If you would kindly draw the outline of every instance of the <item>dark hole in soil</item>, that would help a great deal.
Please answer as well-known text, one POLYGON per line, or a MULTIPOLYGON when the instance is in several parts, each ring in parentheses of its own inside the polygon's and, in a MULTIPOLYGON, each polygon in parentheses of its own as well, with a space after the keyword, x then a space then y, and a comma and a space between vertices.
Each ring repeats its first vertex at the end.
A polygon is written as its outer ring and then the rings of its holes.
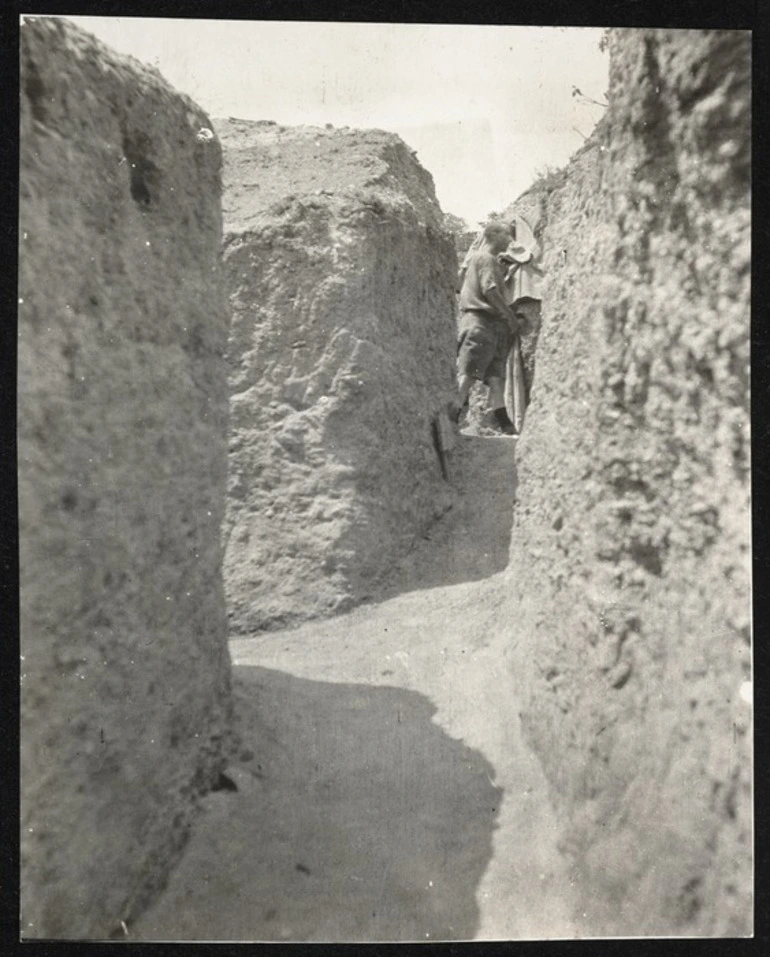
POLYGON ((136 202, 149 207, 157 198, 159 194, 160 178, 160 170, 147 155, 151 149, 151 144, 148 136, 140 131, 130 135, 125 134, 123 138, 123 149, 129 169, 131 195, 136 202))
POLYGON ((77 495, 73 490, 68 490, 62 495, 61 502, 61 506, 64 511, 72 511, 76 507, 78 499, 77 495))
POLYGON ((45 88, 38 71, 34 63, 27 64, 26 75, 24 82, 24 91, 29 101, 33 117, 40 122, 45 122, 47 114, 44 104, 45 88))
POLYGON ((220 773, 213 785, 211 789, 213 791, 227 791, 234 792, 238 791, 238 788, 234 781, 224 773, 220 773))
POLYGON ((630 555, 633 560, 651 574, 659 577, 662 573, 662 563, 658 548, 648 544, 644 544, 634 543, 629 550, 630 555))

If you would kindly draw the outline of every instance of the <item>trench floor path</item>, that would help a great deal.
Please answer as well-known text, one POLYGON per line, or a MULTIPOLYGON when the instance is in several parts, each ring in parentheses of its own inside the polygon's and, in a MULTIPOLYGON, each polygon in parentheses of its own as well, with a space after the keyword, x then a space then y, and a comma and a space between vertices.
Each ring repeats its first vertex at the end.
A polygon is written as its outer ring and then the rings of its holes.
POLYGON ((559 836, 540 766, 522 738, 509 670, 516 666, 516 622, 500 621, 514 492, 514 439, 463 436, 454 455, 452 482, 459 490, 458 502, 417 546, 377 602, 334 619, 230 642, 242 755, 226 772, 239 789, 208 794, 190 841, 163 894, 129 930, 131 939, 242 941, 415 941, 573 937, 571 883, 556 847, 559 836))

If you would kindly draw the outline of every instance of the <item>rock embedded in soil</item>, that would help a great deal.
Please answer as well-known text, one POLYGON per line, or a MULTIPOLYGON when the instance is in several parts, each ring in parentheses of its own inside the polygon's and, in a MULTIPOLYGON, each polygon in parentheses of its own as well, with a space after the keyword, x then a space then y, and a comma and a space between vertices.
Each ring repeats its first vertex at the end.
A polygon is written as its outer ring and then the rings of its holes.
POLYGON ((228 319, 219 266, 221 239, 221 155, 218 143, 195 135, 213 124, 191 100, 174 92, 155 71, 120 56, 64 20, 28 19, 21 28, 21 129, 18 426, 22 672, 22 936, 84 938, 118 936, 162 883, 186 837, 196 795, 217 780, 230 703, 219 531, 223 516, 226 473, 227 390, 224 358, 228 319))
POLYGON ((751 933, 751 714, 739 691, 750 675, 750 580, 748 363, 750 286, 750 35, 739 32, 627 30, 612 32, 610 107, 594 134, 563 174, 538 185, 505 212, 523 212, 543 240, 546 289, 533 399, 517 452, 519 485, 511 552, 512 618, 528 637, 518 650, 514 676, 529 737, 542 760, 565 826, 564 848, 572 857, 588 926, 603 934, 740 936, 751 933))
POLYGON ((454 291, 456 254, 435 197, 432 179, 397 136, 379 131, 338 131, 231 119, 214 121, 224 152, 224 260, 232 313, 228 356, 230 383, 230 446, 228 503, 225 527, 225 575, 231 631, 242 635, 336 613, 369 596, 427 526, 452 503, 451 487, 444 481, 433 440, 432 419, 454 394, 454 291))

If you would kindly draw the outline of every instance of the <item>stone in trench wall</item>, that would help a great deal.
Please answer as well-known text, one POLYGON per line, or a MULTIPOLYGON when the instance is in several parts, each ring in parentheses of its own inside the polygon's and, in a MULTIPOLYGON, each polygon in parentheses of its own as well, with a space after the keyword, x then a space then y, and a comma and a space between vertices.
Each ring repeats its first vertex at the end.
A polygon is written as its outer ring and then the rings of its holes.
POLYGON ((239 634, 273 628, 341 611, 370 595, 424 528, 450 505, 452 492, 442 476, 432 434, 432 418, 454 394, 454 281, 457 260, 428 176, 397 137, 384 132, 297 128, 230 119, 215 122, 224 150, 225 265, 233 318, 229 347, 231 420, 225 574, 231 630, 239 634))
POLYGON ((740 690, 750 678, 749 361, 750 245, 750 37, 740 32, 629 30, 612 32, 610 113, 547 199, 543 236, 546 288, 533 401, 518 449, 518 488, 510 566, 517 645, 515 675, 526 730, 541 758, 565 824, 564 849, 573 859, 586 933, 737 936, 751 933, 751 710, 740 690))
POLYGON ((229 675, 219 533, 226 485, 227 386, 224 356, 228 321, 221 276, 220 147, 195 135, 211 122, 192 101, 174 92, 157 72, 113 52, 65 20, 35 18, 21 28, 21 130, 18 426, 22 671, 22 924, 23 937, 84 938, 118 936, 160 885, 185 839, 198 793, 207 789, 221 768, 229 705, 229 675))

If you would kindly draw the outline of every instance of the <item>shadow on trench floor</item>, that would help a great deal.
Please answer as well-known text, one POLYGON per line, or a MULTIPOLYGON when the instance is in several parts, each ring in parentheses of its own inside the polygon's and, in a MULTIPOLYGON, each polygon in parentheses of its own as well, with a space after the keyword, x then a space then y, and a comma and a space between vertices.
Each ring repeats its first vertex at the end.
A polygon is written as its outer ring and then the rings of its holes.
POLYGON ((183 859, 158 902, 132 928, 133 939, 284 941, 472 940, 478 927, 477 886, 489 862, 502 791, 491 782, 495 770, 481 754, 449 736, 431 720, 437 709, 424 695, 398 687, 312 681, 262 667, 235 667, 235 693, 243 750, 240 762, 227 770, 239 787, 237 792, 217 792, 206 797, 207 812, 199 819, 183 859))
POLYGON ((504 570, 508 562, 516 484, 515 456, 516 440, 509 437, 485 437, 460 434, 455 449, 450 454, 451 483, 457 493, 455 505, 417 539, 413 548, 381 585, 373 599, 379 601, 410 591, 447 586, 486 579, 504 570))

